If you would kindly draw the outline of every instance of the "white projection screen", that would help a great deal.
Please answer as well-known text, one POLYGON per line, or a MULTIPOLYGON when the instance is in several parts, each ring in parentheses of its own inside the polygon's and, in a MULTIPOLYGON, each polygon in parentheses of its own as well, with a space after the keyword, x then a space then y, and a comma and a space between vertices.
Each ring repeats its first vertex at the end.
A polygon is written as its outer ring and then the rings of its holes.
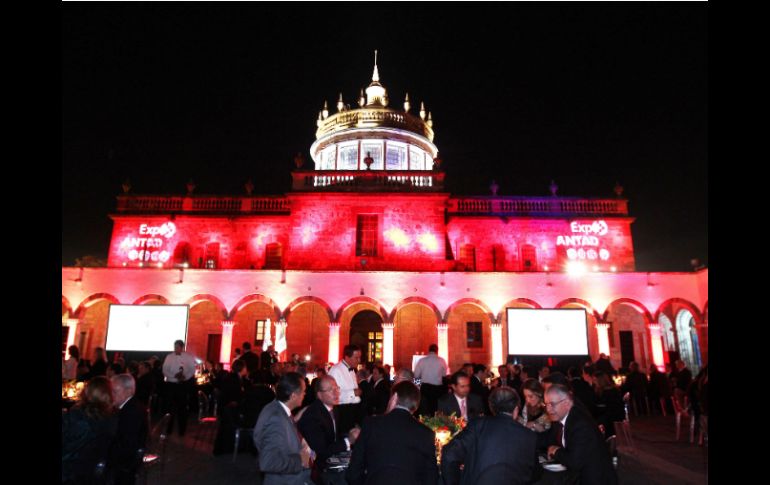
POLYGON ((189 305, 123 305, 111 304, 109 310, 106 343, 106 351, 174 351, 174 341, 179 340, 186 341, 189 305))
POLYGON ((584 309, 547 309, 507 308, 508 338, 508 355, 537 355, 546 356, 569 355, 588 355, 587 330, 587 317, 584 309))

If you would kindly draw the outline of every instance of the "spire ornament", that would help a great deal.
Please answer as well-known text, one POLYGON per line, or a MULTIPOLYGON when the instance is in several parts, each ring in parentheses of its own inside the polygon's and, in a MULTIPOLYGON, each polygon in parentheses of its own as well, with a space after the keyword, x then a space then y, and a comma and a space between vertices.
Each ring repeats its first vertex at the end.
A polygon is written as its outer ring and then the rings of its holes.
POLYGON ((343 100, 342 93, 340 93, 339 96, 339 98, 337 102, 337 108, 338 112, 340 112, 344 111, 345 107, 343 100))
POLYGON ((424 103, 425 102, 421 102, 419 114, 421 119, 425 120, 426 114, 424 103))
POLYGON ((406 93, 404 104, 403 104, 405 113, 406 112, 408 112, 411 106, 410 104, 409 97, 408 93, 406 93))

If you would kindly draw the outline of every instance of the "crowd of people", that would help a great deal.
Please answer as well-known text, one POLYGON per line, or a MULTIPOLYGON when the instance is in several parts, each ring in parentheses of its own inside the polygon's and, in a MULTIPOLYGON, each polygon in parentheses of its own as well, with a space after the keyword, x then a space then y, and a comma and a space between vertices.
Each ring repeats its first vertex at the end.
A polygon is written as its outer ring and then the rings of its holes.
MULTIPOLYGON (((345 346, 340 362, 311 369, 295 353, 288 362, 280 362, 272 346, 260 353, 244 341, 228 371, 208 363, 203 369, 209 376, 206 392, 215 399, 219 425, 213 448, 214 454, 233 453, 233 438, 236 428, 253 428, 253 443, 265 484, 370 484, 398 480, 408 483, 442 483, 530 483, 539 477, 538 454, 567 468, 567 472, 582 483, 616 484, 617 479, 605 440, 614 434, 614 423, 625 419, 624 393, 637 404, 652 402, 664 413, 669 395, 696 413, 707 414, 707 365, 695 379, 680 360, 668 375, 651 366, 649 377, 632 361, 621 386, 615 384, 616 371, 605 355, 580 367, 570 367, 565 375, 546 366, 539 368, 510 364, 499 366, 494 374, 483 364, 467 363, 452 373, 434 343, 413 370, 376 365, 361 366, 361 349, 354 345, 345 346), (462 417, 468 426, 441 449, 438 465, 434 434, 416 418, 437 413, 462 417), (347 469, 335 465, 334 457, 347 454, 350 460, 347 469)), ((184 342, 176 341, 174 350, 162 363, 158 357, 124 366, 120 359, 109 365, 102 349, 97 349, 94 363, 82 364, 77 347, 69 347, 70 358, 62 363, 62 378, 87 381, 79 403, 63 416, 62 482, 79 483, 93 472, 95 463, 106 462, 117 483, 132 483, 137 467, 136 450, 142 447, 147 434, 147 405, 172 414, 168 434, 177 422, 177 434, 184 435, 190 409, 195 405, 195 359, 184 351, 184 342)))

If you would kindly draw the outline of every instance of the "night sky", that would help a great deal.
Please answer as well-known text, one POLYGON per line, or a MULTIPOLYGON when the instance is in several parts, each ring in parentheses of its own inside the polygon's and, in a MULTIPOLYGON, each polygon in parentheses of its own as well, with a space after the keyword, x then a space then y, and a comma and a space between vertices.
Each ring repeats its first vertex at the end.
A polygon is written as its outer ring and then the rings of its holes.
POLYGON ((488 195, 493 178, 500 186, 499 195, 547 196, 552 178, 563 196, 612 197, 616 180, 624 187, 629 203, 637 271, 689 271, 692 257, 708 263, 707 170, 707 4, 513 4, 484 6, 451 4, 357 4, 266 7, 260 4, 62 5, 62 264, 71 265, 86 254, 106 259, 112 227, 108 214, 114 212, 122 181, 129 179, 135 194, 183 194, 190 177, 197 183, 196 194, 244 194, 243 184, 251 177, 257 194, 288 193, 294 153, 302 152, 310 163, 309 148, 314 138, 317 114, 326 99, 333 114, 338 92, 354 108, 360 89, 370 83, 374 49, 378 49, 379 72, 392 106, 400 109, 407 91, 415 113, 421 100, 433 114, 435 138, 447 175, 448 192, 458 195, 488 195))

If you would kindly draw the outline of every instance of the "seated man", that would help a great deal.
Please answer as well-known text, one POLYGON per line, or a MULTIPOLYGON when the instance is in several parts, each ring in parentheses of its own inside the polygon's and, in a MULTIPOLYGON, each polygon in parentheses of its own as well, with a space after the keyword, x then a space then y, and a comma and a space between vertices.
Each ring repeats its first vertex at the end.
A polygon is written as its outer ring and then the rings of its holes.
POLYGON ((131 485, 135 484, 135 476, 139 464, 137 451, 145 446, 148 424, 146 407, 134 396, 135 390, 135 379, 129 374, 117 374, 111 378, 113 391, 113 403, 118 410, 118 426, 115 440, 110 449, 108 462, 114 473, 116 485, 126 484, 131 485))
POLYGON ((368 415, 378 414, 384 414, 388 402, 390 397, 390 381, 388 380, 384 370, 382 367, 375 366, 372 371, 372 376, 373 390, 372 395, 367 412, 368 415))
POLYGON ((344 483, 344 479, 340 474, 328 472, 326 460, 333 455, 348 450, 355 441, 359 434, 360 428, 355 427, 349 431, 347 437, 341 439, 337 429, 334 408, 339 402, 340 390, 335 380, 328 375, 320 378, 317 384, 316 400, 306 409, 298 423, 298 429, 316 455, 312 475, 313 480, 317 483, 329 484, 344 483))
POLYGON ((549 433, 548 457, 554 459, 566 467, 571 476, 578 479, 580 483, 593 484, 616 485, 618 481, 606 443, 595 421, 581 406, 576 406, 572 394, 567 387, 561 384, 554 384, 546 391, 545 398, 546 410, 553 423, 549 433))
POLYGON ((475 394, 470 393, 470 378, 462 371, 457 371, 450 377, 450 387, 452 391, 440 397, 438 401, 438 412, 448 415, 453 413, 458 417, 464 417, 467 421, 482 414, 484 407, 480 397, 475 394))
POLYGON ((518 422, 519 397, 516 391, 506 386, 493 389, 488 400, 493 416, 479 418, 472 422, 443 448, 441 463, 442 475, 445 485, 467 484, 504 483, 513 485, 530 483, 534 479, 537 466, 536 435, 518 422), (460 465, 464 465, 464 473, 460 471, 460 465))
POLYGON ((438 480, 438 472, 433 432, 410 415, 418 409, 420 398, 419 389, 412 382, 404 381, 393 386, 391 400, 393 410, 383 416, 373 416, 364 421, 362 430, 358 440, 353 449, 350 465, 346 474, 347 482, 352 485, 390 483, 400 485, 435 485, 438 480))

